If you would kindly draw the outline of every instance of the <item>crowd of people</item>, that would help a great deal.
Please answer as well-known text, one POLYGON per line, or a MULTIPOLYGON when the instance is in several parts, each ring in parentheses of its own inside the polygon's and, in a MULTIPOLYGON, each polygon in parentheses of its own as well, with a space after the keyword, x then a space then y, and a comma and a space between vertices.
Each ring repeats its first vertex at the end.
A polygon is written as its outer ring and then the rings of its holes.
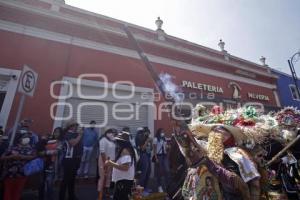
POLYGON ((76 121, 72 120, 65 123, 64 127, 57 127, 50 135, 37 135, 30 128, 32 120, 22 120, 17 128, 16 134, 12 144, 13 145, 9 145, 12 135, 12 129, 5 133, 1 128, 0 137, 0 145, 1 189, 0 198, 6 200, 17 200, 21 199, 22 193, 30 176, 37 176, 38 194, 40 200, 51 200, 55 199, 64 200, 66 197, 66 192, 69 200, 77 200, 75 189, 76 178, 89 178, 91 175, 91 164, 94 158, 97 160, 97 188, 99 196, 98 199, 105 199, 126 200, 132 195, 133 187, 139 186, 144 189, 143 195, 146 196, 152 192, 149 185, 150 176, 152 174, 152 166, 154 166, 154 175, 157 187, 157 191, 162 192, 166 190, 170 174, 170 169, 168 156, 169 148, 168 140, 165 136, 164 130, 160 128, 153 137, 148 127, 140 127, 135 131, 131 131, 130 127, 123 127, 121 131, 108 126, 101 135, 95 126, 97 121, 91 121, 88 127, 81 127, 76 121), (59 190, 57 196, 54 190, 56 181, 59 181, 59 190))

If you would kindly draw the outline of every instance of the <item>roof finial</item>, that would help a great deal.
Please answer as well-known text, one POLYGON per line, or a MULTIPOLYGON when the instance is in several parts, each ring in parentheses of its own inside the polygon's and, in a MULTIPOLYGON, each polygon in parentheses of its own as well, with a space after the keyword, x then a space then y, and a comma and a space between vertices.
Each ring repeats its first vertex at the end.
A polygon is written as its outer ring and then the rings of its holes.
POLYGON ((157 30, 162 30, 162 26, 163 22, 160 18, 159 16, 155 22, 156 26, 157 26, 157 30))
POLYGON ((157 30, 156 30, 158 37, 159 40, 165 41, 165 33, 163 29, 162 30, 162 26, 163 22, 160 18, 159 16, 155 22, 156 26, 157 26, 157 30))
POLYGON ((225 43, 224 40, 223 42, 221 38, 218 44, 218 45, 220 48, 223 53, 225 50, 225 43))
POLYGON ((262 57, 259 59, 263 66, 266 66, 266 58, 264 56, 260 56, 262 57))

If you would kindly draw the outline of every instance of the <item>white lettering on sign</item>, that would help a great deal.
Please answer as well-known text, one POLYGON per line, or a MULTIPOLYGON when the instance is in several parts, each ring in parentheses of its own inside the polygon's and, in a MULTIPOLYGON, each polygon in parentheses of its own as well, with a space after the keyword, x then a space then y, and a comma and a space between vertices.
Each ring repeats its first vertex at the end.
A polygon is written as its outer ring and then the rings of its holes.
POLYGON ((183 80, 182 82, 182 86, 188 88, 197 89, 209 92, 218 93, 223 93, 223 91, 222 87, 211 85, 200 83, 198 83, 190 81, 183 80))
POLYGON ((265 101, 269 101, 269 99, 270 101, 269 96, 260 94, 252 93, 248 93, 248 98, 253 99, 255 99, 265 101))

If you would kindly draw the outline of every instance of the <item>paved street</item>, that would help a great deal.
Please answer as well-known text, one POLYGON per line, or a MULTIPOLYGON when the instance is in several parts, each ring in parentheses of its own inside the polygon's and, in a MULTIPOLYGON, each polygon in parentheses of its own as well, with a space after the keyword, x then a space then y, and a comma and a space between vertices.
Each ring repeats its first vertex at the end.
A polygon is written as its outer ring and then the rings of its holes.
MULTIPOLYGON (((78 183, 76 189, 75 189, 78 200, 96 200, 97 198, 97 191, 96 184, 94 184, 90 181, 88 182, 78 183)), ((37 200, 38 198, 38 192, 35 190, 26 190, 24 193, 22 200, 37 200)), ((58 199, 58 192, 59 188, 57 185, 55 188, 55 199, 58 199)))
MULTIPOLYGON (((90 179, 77 179, 76 187, 75 191, 78 198, 78 200, 93 200, 97 199, 97 191, 96 182, 94 178, 90 179)), ((23 194, 22 200, 38 200, 38 194, 37 189, 30 189, 33 188, 37 188, 37 185, 34 185, 37 183, 36 179, 31 179, 29 187, 31 187, 25 190, 23 194)), ((149 182, 149 186, 152 191, 156 192, 157 190, 155 185, 155 181, 152 177, 149 182)), ((59 183, 57 183, 55 187, 55 199, 58 199, 59 183)))
MULTIPOLYGON (((79 200, 95 200, 97 197, 97 193, 96 186, 88 185, 81 185, 77 187, 76 188, 76 192, 78 199, 79 200)), ((23 196, 22 200, 37 200, 38 198, 37 192, 35 191, 26 191, 23 196)), ((58 188, 55 188, 55 199, 58 199, 58 188)))

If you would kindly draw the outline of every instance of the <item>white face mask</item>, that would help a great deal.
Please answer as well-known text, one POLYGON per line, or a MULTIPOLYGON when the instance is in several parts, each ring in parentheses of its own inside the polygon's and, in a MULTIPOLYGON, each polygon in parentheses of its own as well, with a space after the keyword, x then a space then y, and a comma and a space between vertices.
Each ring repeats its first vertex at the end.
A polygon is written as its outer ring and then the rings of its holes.
POLYGON ((24 130, 20 129, 22 130, 19 130, 20 134, 24 134, 28 132, 29 131, 24 130))
POLYGON ((164 137, 165 135, 165 133, 161 133, 161 137, 164 137))
POLYGON ((107 136, 109 139, 113 141, 114 139, 114 135, 112 133, 108 133, 107 136))
POLYGON ((21 140, 21 144, 24 145, 28 145, 30 141, 30 138, 24 138, 21 140))

